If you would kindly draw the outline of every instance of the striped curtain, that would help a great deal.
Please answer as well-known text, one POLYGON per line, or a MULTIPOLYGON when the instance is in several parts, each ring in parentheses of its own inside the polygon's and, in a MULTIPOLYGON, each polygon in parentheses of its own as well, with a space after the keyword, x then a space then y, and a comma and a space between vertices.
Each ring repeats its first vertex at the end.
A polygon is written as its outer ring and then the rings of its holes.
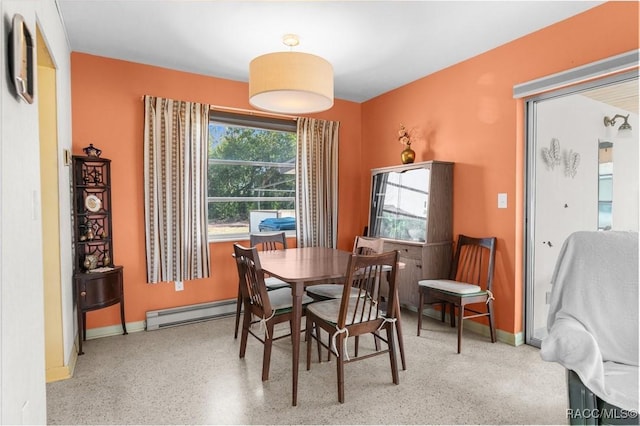
POLYGON ((207 225, 207 195, 206 191, 207 173, 208 125, 209 105, 145 96, 144 153, 144 181, 147 281, 153 283, 168 281, 180 281, 208 277, 210 273, 207 225))
POLYGON ((338 179, 338 140, 339 122, 300 117, 297 123, 297 166, 296 197, 297 247, 324 247, 335 248, 337 244, 338 179))

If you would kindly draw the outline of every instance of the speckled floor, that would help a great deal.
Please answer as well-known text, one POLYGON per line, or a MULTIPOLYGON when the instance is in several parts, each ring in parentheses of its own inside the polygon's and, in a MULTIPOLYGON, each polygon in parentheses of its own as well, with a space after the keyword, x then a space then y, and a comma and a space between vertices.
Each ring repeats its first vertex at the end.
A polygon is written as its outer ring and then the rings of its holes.
MULTIPOLYGON (((239 340, 233 340, 233 317, 156 331, 136 333, 87 341, 84 346, 85 355, 79 357, 73 379, 47 384, 48 424, 567 424, 566 414, 567 400, 565 370, 557 364, 542 361, 536 348, 524 345, 515 347, 500 343, 491 344, 485 337, 469 332, 464 334, 462 355, 455 354, 456 338, 455 330, 435 320, 425 318, 421 337, 416 336, 416 313, 404 311, 403 320, 408 369, 400 372, 400 385, 392 385, 388 357, 379 356, 345 366, 345 404, 337 402, 335 362, 313 363, 310 371, 306 371, 302 352, 297 407, 291 407, 290 340, 284 339, 274 343, 269 382, 261 382, 262 345, 251 337, 245 360, 238 359, 239 340)), ((372 345, 371 339, 361 339, 361 345, 372 345)))

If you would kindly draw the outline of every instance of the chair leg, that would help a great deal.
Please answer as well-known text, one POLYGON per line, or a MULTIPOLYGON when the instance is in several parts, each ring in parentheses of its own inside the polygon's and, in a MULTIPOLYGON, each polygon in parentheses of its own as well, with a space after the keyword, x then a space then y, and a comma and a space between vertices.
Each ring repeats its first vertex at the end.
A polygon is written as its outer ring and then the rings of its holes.
MULTIPOLYGON (((373 333, 374 341, 374 347, 376 351, 380 351, 379 335, 377 331, 373 333)), ((356 346, 358 341, 358 337, 356 337, 356 346)), ((356 347, 356 351, 355 355, 357 356, 357 345, 356 347)))
POLYGON ((344 345, 345 336, 343 333, 339 333, 336 340, 337 350, 338 355, 336 364, 337 366, 337 378, 338 394, 338 398, 340 403, 344 403, 344 345))
POLYGON ((422 320, 424 299, 424 295, 422 289, 419 289, 419 294, 418 315, 417 336, 420 336, 422 325, 422 320))
MULTIPOLYGON (((311 334, 313 325, 310 315, 306 315, 305 337, 307 349, 306 358, 306 369, 310 371, 311 359, 312 341, 313 339, 311 334)), ((318 347, 318 354, 320 358, 320 352, 318 347)))
POLYGON ((388 346, 389 352, 391 369, 392 373, 392 380, 395 385, 399 384, 399 378, 398 373, 397 360, 395 350, 394 334, 392 325, 388 324, 386 327, 387 331, 387 337, 389 348, 388 346))
POLYGON ((452 328, 456 327, 456 314, 455 310, 457 306, 455 304, 449 303, 443 303, 443 310, 445 310, 449 307, 450 315, 450 325, 452 328))
POLYGON ((493 301, 489 300, 487 307, 489 315, 489 324, 490 330, 491 342, 494 343, 496 342, 496 337, 494 321, 493 312, 493 301))
MULTIPOLYGON (((318 358, 318 362, 320 363, 322 362, 321 347, 321 331, 320 327, 316 324, 315 325, 315 330, 316 342, 318 358)), ((329 348, 327 357, 327 361, 330 361, 330 358, 331 352, 329 348)), ((328 345, 330 348, 330 337, 329 335, 328 341, 328 345)))
POLYGON ((458 341, 457 354, 461 353, 461 345, 462 335, 463 325, 464 309, 464 305, 461 305, 457 308, 459 309, 458 314, 458 328, 457 332, 458 336, 458 341))
POLYGON ((241 292, 239 287, 238 291, 237 302, 236 311, 235 326, 234 339, 237 339, 238 335, 240 320, 242 304, 242 297, 241 292))
POLYGON ((246 349, 249 331, 251 320, 251 313, 245 309, 245 314, 244 314, 242 330, 241 337, 240 352, 239 357, 244 359, 245 355, 246 349))
POLYGON ((396 332, 398 340, 398 345, 401 359, 402 369, 406 371, 406 363, 404 349, 403 339, 400 310, 398 309, 396 316, 396 320, 395 324, 396 332))
POLYGON ((269 378, 270 360, 272 348, 273 339, 274 325, 273 321, 269 321, 266 326, 268 336, 269 337, 265 336, 264 343, 263 364, 262 375, 262 381, 267 381, 269 378))

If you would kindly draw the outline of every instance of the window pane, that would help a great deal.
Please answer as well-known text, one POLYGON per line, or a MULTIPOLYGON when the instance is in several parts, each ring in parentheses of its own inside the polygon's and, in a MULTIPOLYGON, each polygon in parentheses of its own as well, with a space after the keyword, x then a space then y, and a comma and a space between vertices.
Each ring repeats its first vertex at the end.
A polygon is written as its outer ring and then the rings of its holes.
MULTIPOLYGON (((210 136, 208 182, 208 203, 209 235, 213 238, 240 236, 259 230, 261 221, 270 218, 295 217, 295 172, 296 132, 230 125, 212 120, 210 124, 210 136)), ((295 235, 295 224, 290 232, 295 235)))

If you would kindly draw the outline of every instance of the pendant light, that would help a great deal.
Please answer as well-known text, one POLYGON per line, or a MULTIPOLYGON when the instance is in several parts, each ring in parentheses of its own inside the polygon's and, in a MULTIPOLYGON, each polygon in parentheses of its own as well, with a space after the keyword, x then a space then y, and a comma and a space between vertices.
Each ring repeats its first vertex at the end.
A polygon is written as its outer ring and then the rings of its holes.
MULTIPOLYGON (((249 77, 249 101, 251 105, 258 109, 271 112, 291 114, 305 114, 323 111, 332 108, 334 99, 333 72, 332 64, 318 56, 306 53, 288 51, 271 53, 256 57, 250 62, 249 77)), ((288 34, 283 37, 283 43, 291 48, 299 44, 298 35, 288 34)))

